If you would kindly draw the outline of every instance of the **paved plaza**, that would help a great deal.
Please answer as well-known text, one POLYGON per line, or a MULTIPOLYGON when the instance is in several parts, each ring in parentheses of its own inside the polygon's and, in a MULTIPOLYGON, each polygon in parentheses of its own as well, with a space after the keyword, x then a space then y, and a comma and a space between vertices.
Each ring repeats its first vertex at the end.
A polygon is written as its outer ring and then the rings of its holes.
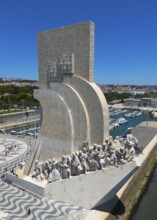
MULTIPOLYGON (((87 212, 87 210, 82 208, 76 207, 77 206, 72 207, 72 206, 64 203, 53 200, 47 200, 43 198, 36 197, 13 186, 7 183, 1 181, 0 184, 0 219, 14 220, 26 219, 30 220, 30 219, 34 220, 39 219, 44 220, 60 218, 61 220, 64 216, 64 219, 81 219, 87 212), (29 207, 31 211, 29 216, 28 211, 29 207), (72 214, 72 218, 70 217, 72 214), (67 217, 68 214, 68 218, 67 217)), ((12 168, 12 161, 14 161, 14 165, 19 165, 15 162, 19 163, 21 161, 17 159, 25 154, 28 150, 28 146, 25 142, 18 139, 9 138, 4 135, 1 135, 0 142, 0 166, 1 172, 4 168, 9 170, 9 167, 12 168), (5 149, 13 144, 16 144, 17 150, 9 153, 8 155, 5 155, 5 149)))
POLYGON ((0 182, 0 210, 5 213, 8 213, 8 217, 4 219, 11 220, 22 220, 20 219, 34 220, 41 219, 39 220, 67 219, 72 220, 79 219, 83 219, 83 218, 88 212, 88 210, 76 206, 72 206, 58 201, 52 200, 47 200, 43 198, 39 198, 32 195, 19 189, 4 182, 0 182), (28 210, 30 207, 30 215, 28 215, 28 210))
MULTIPOLYGON (((38 197, 30 193, 24 191, 12 185, 0 180, 0 220, 19 220, 23 219, 32 220, 51 220, 55 219, 74 220, 86 220, 90 218, 90 220, 101 219, 105 219, 101 217, 102 213, 93 210, 89 210, 81 207, 75 206, 51 199, 48 200, 43 198, 38 197), (30 207, 30 215, 28 215, 28 210, 30 207), (97 219, 97 215, 99 216, 97 219)), ((10 137, 4 134, 0 136, 0 169, 1 173, 6 167, 8 172, 13 166, 13 165, 17 166, 23 160, 27 159, 25 156, 29 157, 28 151, 30 151, 29 147, 26 143, 31 141, 32 144, 34 144, 35 139, 31 139, 26 137, 22 139, 10 137), (16 144, 17 148, 16 152, 11 152, 9 155, 5 156, 5 149, 12 144, 16 144)))

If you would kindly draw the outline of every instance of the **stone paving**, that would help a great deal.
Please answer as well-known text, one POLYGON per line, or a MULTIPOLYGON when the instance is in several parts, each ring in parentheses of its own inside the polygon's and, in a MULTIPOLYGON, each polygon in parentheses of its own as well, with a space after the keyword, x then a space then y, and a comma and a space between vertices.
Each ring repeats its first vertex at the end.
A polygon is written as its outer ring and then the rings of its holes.
MULTIPOLYGON (((74 220, 84 220, 88 219, 92 220, 101 219, 101 213, 94 210, 87 210, 87 209, 67 204, 60 201, 56 201, 52 199, 48 200, 36 196, 22 190, 5 182, 0 180, 0 220, 19 220, 23 219, 30 220, 51 220, 55 219, 74 220), (31 212, 28 216, 28 208, 30 208, 31 212)), ((25 153, 28 149, 27 142, 31 141, 33 145, 36 139, 31 139, 27 137, 19 138, 7 135, 1 134, 0 137, 0 172, 4 167, 9 169, 8 170, 12 168, 11 164, 12 165, 11 161, 16 160, 17 163, 19 163, 21 155, 25 153), (4 156, 5 147, 10 146, 12 143, 17 144, 18 150, 6 156, 4 156)))
POLYGON ((0 164, 4 163, 4 161, 8 161, 19 156, 25 152, 27 151, 28 147, 26 143, 18 140, 5 138, 1 139, 0 137, 0 164), (17 149, 11 152, 7 155, 5 155, 5 149, 13 144, 15 144, 17 147, 17 149))
POLYGON ((78 207, 76 206, 72 206, 62 202, 53 200, 47 200, 43 198, 39 198, 32 195, 19 189, 4 182, 0 182, 0 210, 4 213, 8 213, 9 216, 4 219, 11 220, 19 220, 23 219, 32 220, 50 220, 57 219, 80 220, 84 218, 84 217, 89 211, 83 208, 78 207), (30 207, 30 215, 28 215, 28 210, 30 207))

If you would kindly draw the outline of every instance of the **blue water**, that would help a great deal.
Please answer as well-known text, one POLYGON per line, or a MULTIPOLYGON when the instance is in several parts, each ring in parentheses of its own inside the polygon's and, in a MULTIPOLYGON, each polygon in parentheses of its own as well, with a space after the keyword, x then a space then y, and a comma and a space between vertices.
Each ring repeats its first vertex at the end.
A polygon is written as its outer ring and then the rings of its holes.
POLYGON ((156 220, 157 218, 157 167, 154 173, 151 181, 148 187, 144 196, 139 204, 139 205, 135 213, 131 219, 132 220, 156 220))
MULTIPOLYGON (((115 128, 110 131, 110 135, 113 136, 114 139, 117 135, 118 136, 122 135, 127 131, 125 130, 129 127, 134 127, 141 123, 141 122, 146 121, 152 121, 152 119, 149 114, 148 112, 142 112, 144 113, 140 116, 135 117, 131 118, 126 118, 128 121, 129 122, 123 125, 118 126, 120 127, 115 128)), ((113 117, 116 119, 120 117, 124 117, 124 113, 122 113, 113 117)))

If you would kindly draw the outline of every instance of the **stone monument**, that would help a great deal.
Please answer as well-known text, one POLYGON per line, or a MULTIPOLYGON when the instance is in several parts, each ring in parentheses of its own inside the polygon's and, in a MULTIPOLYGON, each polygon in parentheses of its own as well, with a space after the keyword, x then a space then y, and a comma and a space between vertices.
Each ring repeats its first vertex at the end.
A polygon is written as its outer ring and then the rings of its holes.
POLYGON ((42 113, 41 130, 36 142, 35 149, 33 146, 31 152, 30 161, 26 167, 25 173, 30 174, 27 179, 21 181, 15 181, 21 186, 37 195, 90 209, 110 201, 131 176, 135 173, 139 166, 134 159, 134 153, 133 148, 128 146, 127 149, 116 142, 109 135, 109 119, 108 106, 105 98, 101 90, 94 82, 94 24, 90 22, 83 23, 39 33, 38 37, 39 51, 39 89, 34 91, 34 97, 39 100, 42 108, 42 113))
POLYGON ((108 106, 105 98, 101 90, 94 82, 94 23, 89 21, 90 22, 86 22, 39 33, 38 36, 38 44, 39 76, 39 89, 34 91, 34 97, 40 102, 42 109, 42 117, 41 130, 36 143, 34 161, 37 159, 41 161, 45 161, 49 158, 58 158, 63 155, 70 155, 81 147, 83 143, 87 143, 92 146, 94 143, 101 144, 104 142, 105 138, 109 136, 109 121, 108 106))

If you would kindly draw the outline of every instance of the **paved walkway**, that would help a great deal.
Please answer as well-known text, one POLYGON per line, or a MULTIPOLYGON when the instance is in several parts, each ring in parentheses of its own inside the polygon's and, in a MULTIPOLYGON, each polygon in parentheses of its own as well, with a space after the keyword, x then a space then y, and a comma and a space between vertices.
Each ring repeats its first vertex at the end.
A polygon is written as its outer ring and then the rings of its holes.
MULTIPOLYGON (((53 199, 49 200, 42 198, 37 197, 16 187, 4 182, 0 181, 0 220, 20 220, 24 219, 29 220, 51 220, 55 219, 68 220, 104 220, 104 213, 98 212, 94 210, 88 210, 84 208, 79 207, 70 205, 62 202, 53 200, 53 199), (28 211, 29 207, 31 211, 29 216, 28 211)), ((0 172, 4 173, 4 169, 6 168, 10 169, 15 165, 20 163, 19 158, 28 151, 28 147, 26 143, 30 141, 30 138, 26 137, 22 139, 15 137, 3 135, 1 133, 0 138, 0 172), (13 144, 17 144, 17 151, 5 156, 5 148, 13 144), (17 161, 13 164, 12 161, 17 161)), ((32 145, 34 140, 32 138, 32 145)))
POLYGON ((50 220, 57 219, 80 220, 84 218, 87 214, 89 211, 83 208, 78 207, 69 205, 62 202, 57 201, 53 200, 47 200, 43 198, 39 198, 32 195, 8 184, 4 182, 0 182, 0 210, 5 213, 8 213, 9 216, 4 219, 11 220, 19 220, 23 219, 30 220, 50 220), (28 215, 28 210, 30 207, 30 215, 28 215))
POLYGON ((19 140, 16 140, 12 138, 0 138, 0 165, 5 162, 8 161, 13 160, 11 159, 16 158, 18 157, 24 153, 28 150, 28 145, 26 143, 19 140), (5 149, 6 149, 12 145, 16 145, 16 150, 12 151, 7 155, 5 153, 5 149))

